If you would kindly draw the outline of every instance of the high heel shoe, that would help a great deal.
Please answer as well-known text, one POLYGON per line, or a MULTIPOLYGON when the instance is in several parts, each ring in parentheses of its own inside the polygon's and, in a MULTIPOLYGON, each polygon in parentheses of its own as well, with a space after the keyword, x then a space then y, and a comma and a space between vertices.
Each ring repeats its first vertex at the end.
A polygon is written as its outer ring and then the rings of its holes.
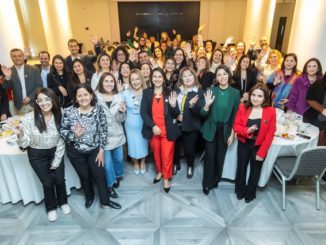
POLYGON ((160 182, 162 177, 159 179, 154 178, 153 183, 154 184, 158 183, 159 182, 160 182))
POLYGON ((167 187, 163 187, 164 190, 167 194, 169 192, 170 188, 171 187, 165 188, 167 187))
POLYGON ((190 179, 193 177, 193 167, 192 166, 188 166, 187 173, 187 178, 190 179))

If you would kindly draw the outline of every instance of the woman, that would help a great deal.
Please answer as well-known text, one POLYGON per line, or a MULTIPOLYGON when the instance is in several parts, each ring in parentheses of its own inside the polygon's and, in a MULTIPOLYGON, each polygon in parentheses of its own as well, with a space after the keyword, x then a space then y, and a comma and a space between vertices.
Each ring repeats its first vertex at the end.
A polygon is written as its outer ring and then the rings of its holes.
POLYGON ((257 79, 261 82, 267 83, 266 82, 269 77, 276 69, 280 68, 282 61, 282 54, 277 50, 270 50, 269 53, 268 59, 266 64, 262 62, 263 58, 266 54, 264 51, 260 52, 256 61, 255 62, 255 66, 259 72, 257 79))
POLYGON ((75 93, 74 92, 78 84, 82 84, 86 83, 90 84, 91 80, 92 74, 87 71, 82 61, 78 59, 75 59, 72 63, 73 71, 72 69, 72 74, 67 86, 68 93, 71 98, 73 98, 75 97, 75 93))
POLYGON ((275 109, 269 106, 269 90, 265 84, 260 83, 255 85, 249 92, 249 99, 245 104, 241 104, 235 118, 234 127, 234 131, 237 135, 238 141, 238 149, 237 154, 238 163, 235 184, 235 192, 237 195, 238 200, 245 198, 245 202, 248 203, 256 197, 256 190, 258 183, 263 162, 272 143, 276 129, 276 114, 275 109), (247 167, 250 161, 250 172, 247 185, 247 167))
POLYGON ((132 158, 134 170, 135 175, 144 175, 146 172, 145 159, 148 154, 148 140, 144 138, 141 132, 143 124, 143 121, 140 114, 140 106, 143 94, 143 89, 146 88, 145 82, 143 77, 141 73, 138 69, 132 69, 130 76, 130 87, 128 90, 124 90, 122 94, 126 105, 126 111, 125 130, 127 138, 128 146, 128 155, 132 158))
POLYGON ((172 57, 168 58, 167 58, 164 65, 164 70, 165 74, 167 81, 166 79, 167 88, 172 89, 176 89, 178 80, 179 72, 180 71, 176 70, 176 62, 174 58, 172 57))
POLYGON ((158 47, 157 46, 154 50, 154 57, 152 67, 154 68, 159 67, 163 69, 164 61, 165 63, 165 58, 163 54, 163 51, 158 47))
POLYGON ((221 180, 227 147, 233 143, 234 137, 233 126, 234 118, 238 108, 240 98, 239 91, 233 88, 229 85, 232 80, 232 76, 228 67, 224 65, 220 65, 216 71, 216 78, 217 86, 210 89, 205 93, 205 104, 201 110, 201 114, 205 119, 201 130, 205 143, 205 152, 203 184, 203 191, 205 195, 208 195, 210 190, 214 187, 218 188, 218 182, 221 180))
POLYGON ((295 81, 300 74, 300 73, 297 69, 297 58, 296 54, 292 53, 287 53, 284 57, 281 68, 273 72, 267 80, 266 83, 270 90, 272 88, 272 96, 271 94, 272 102, 272 107, 279 108, 285 110, 287 109, 288 97, 295 81))
POLYGON ((27 148, 28 157, 31 165, 42 184, 43 189, 45 206, 48 216, 48 220, 52 222, 56 221, 57 217, 56 208, 60 205, 62 213, 68 215, 71 211, 67 201, 67 197, 64 172, 64 162, 63 158, 65 149, 64 142, 60 137, 59 130, 61 119, 61 110, 59 106, 57 97, 51 89, 45 88, 41 88, 36 93, 36 104, 34 104, 34 112, 26 114, 22 121, 22 125, 18 125, 8 120, 8 127, 17 134, 19 147, 27 148))
POLYGON ((248 93, 253 86, 257 83, 256 76, 257 78, 257 71, 250 68, 250 59, 248 55, 243 55, 239 60, 238 64, 235 70, 233 75, 233 79, 234 83, 233 82, 232 86, 240 91, 240 102, 244 103, 248 101, 249 99, 248 93))
POLYGON ((114 184, 118 185, 117 184, 123 177, 124 166, 123 157, 123 145, 126 141, 122 124, 125 118, 125 106, 121 96, 119 94, 115 78, 114 78, 113 74, 104 72, 102 75, 95 93, 99 104, 102 108, 106 117, 108 128, 108 139, 106 144, 104 148, 104 166, 106 179, 106 183, 108 187, 109 196, 113 198, 119 197, 114 189, 114 184))
POLYGON ((213 48, 213 44, 212 40, 208 40, 205 42, 205 46, 206 56, 209 61, 212 55, 213 48))
POLYGON ((144 79, 144 81, 146 85, 145 89, 146 88, 151 86, 150 80, 150 77, 152 70, 149 64, 145 63, 140 65, 140 70, 144 79))
POLYGON ((131 63, 129 60, 129 56, 130 56, 127 50, 124 46, 119 46, 115 48, 112 53, 112 72, 118 72, 120 68, 121 64, 127 62, 129 65, 130 67, 131 63))
POLYGON ((76 85, 76 92, 73 98, 73 106, 65 110, 62 121, 60 130, 60 134, 66 143, 66 153, 77 173, 80 179, 85 196, 85 207, 90 208, 93 204, 95 192, 94 192, 92 179, 94 180, 98 190, 100 203, 102 208, 107 208, 109 207, 117 209, 121 208, 121 206, 114 202, 110 201, 106 186, 104 167, 104 148, 107 143, 107 124, 106 117, 101 106, 95 104, 94 92, 93 91, 90 84, 81 83, 76 85))
POLYGON ((183 67, 187 65, 186 57, 184 51, 180 48, 178 48, 174 51, 173 56, 174 58, 176 63, 176 67, 175 69, 177 70, 178 74, 179 72, 183 67))
POLYGON ((110 73, 111 71, 111 63, 112 65, 111 57, 106 53, 100 53, 97 58, 96 64, 97 68, 97 69, 96 73, 94 73, 91 79, 91 85, 93 90, 95 91, 96 88, 103 73, 105 72, 110 73))
POLYGON ((306 98, 307 103, 310 107, 306 110, 303 116, 303 122, 307 122, 312 124, 320 129, 319 140, 318 145, 326 145, 326 89, 326 72, 322 79, 318 80, 309 87, 306 98))
POLYGON ((47 81, 48 87, 52 89, 56 94, 58 98, 59 102, 59 106, 60 106, 64 108, 70 107, 72 103, 70 95, 68 92, 68 87, 69 79, 68 74, 65 68, 65 62, 64 58, 60 55, 55 55, 53 58, 52 62, 52 66, 50 72, 47 76, 47 81))
POLYGON ((242 41, 238 41, 236 44, 237 60, 239 60, 246 52, 246 46, 244 42, 242 41))
POLYGON ((177 99, 178 105, 180 109, 180 114, 177 119, 180 124, 182 133, 180 137, 177 140, 175 147, 174 162, 175 166, 174 171, 180 170, 180 150, 182 144, 188 168, 187 169, 187 178, 192 178, 193 174, 197 139, 199 138, 201 126, 201 122, 200 109, 203 103, 204 98, 203 94, 204 94, 196 77, 196 75, 193 69, 188 67, 184 67, 180 72, 179 81, 179 85, 177 91, 178 95, 177 99))
POLYGON ((130 85, 130 81, 129 80, 131 68, 129 64, 130 63, 125 62, 120 65, 119 72, 119 80, 122 84, 123 88, 123 90, 128 89, 130 85))
POLYGON ((215 74, 216 69, 219 65, 223 64, 223 59, 224 59, 223 55, 223 51, 220 49, 215 49, 212 53, 210 60, 210 72, 214 73, 215 74))
POLYGON ((234 70, 236 69, 237 63, 237 52, 235 48, 235 47, 231 46, 229 50, 227 55, 223 57, 225 58, 224 64, 225 64, 229 67, 232 74, 233 74, 234 70))
POLYGON ((163 176, 164 183, 163 187, 165 192, 168 193, 170 189, 170 184, 169 180, 172 176, 172 172, 174 149, 174 144, 180 133, 179 127, 175 120, 180 113, 177 103, 177 97, 175 92, 169 94, 166 88, 164 71, 159 68, 155 68, 151 76, 152 88, 148 88, 143 91, 143 97, 141 103, 141 116, 144 123, 142 129, 143 138, 149 139, 151 148, 154 154, 154 158, 157 170, 157 174, 153 181, 153 184, 158 183, 163 176))
POLYGON ((288 108, 291 111, 296 113, 300 115, 303 115, 307 108, 309 107, 306 101, 306 98, 307 92, 309 88, 316 80, 320 80, 322 77, 322 69, 320 61, 316 58, 310 58, 305 64, 303 70, 302 75, 297 78, 294 84, 289 97, 288 108))
POLYGON ((203 90, 205 91, 212 86, 215 77, 214 73, 210 72, 209 69, 209 63, 206 57, 199 57, 196 61, 197 74, 198 80, 203 90))

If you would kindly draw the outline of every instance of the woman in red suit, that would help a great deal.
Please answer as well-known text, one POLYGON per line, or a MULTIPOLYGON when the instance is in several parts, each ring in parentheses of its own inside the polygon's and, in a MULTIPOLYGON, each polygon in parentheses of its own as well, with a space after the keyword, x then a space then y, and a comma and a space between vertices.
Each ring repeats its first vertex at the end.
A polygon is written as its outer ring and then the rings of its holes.
POLYGON ((271 144, 273 140, 276 129, 276 114, 275 109, 269 106, 269 92, 266 85, 261 83, 255 85, 249 92, 249 101, 240 105, 237 113, 233 127, 238 139, 238 162, 235 185, 235 192, 239 200, 244 198, 247 203, 253 200, 256 195, 256 190, 260 176, 262 165, 271 144), (250 173, 247 185, 246 183, 247 177, 247 167, 250 161, 250 173))
POLYGON ((153 185, 159 182, 163 176, 163 184, 164 190, 167 194, 170 189, 170 184, 169 180, 172 176, 174 149, 175 140, 178 138, 181 132, 176 119, 180 113, 180 112, 177 102, 177 96, 176 92, 170 92, 166 87, 166 80, 164 72, 160 67, 153 69, 150 79, 152 86, 144 90, 140 110, 143 121, 142 133, 145 138, 149 139, 151 148, 152 149, 157 170, 157 174, 153 181, 153 185))

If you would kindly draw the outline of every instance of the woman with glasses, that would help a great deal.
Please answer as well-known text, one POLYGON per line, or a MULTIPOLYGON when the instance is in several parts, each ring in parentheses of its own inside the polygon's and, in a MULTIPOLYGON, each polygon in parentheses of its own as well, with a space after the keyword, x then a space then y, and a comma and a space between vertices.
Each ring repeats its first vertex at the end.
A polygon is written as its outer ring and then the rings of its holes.
POLYGON ((64 173, 64 162, 63 158, 65 149, 64 142, 60 136, 59 131, 61 120, 61 111, 59 106, 57 97, 51 89, 45 88, 40 88, 36 94, 36 104, 34 104, 34 112, 25 115, 20 125, 15 124, 9 120, 7 125, 11 130, 17 134, 19 146, 26 148, 29 160, 31 165, 42 184, 44 196, 45 206, 48 216, 49 221, 54 222, 57 218, 57 214, 56 212, 57 206, 60 206, 62 213, 68 215, 71 211, 67 201, 67 197, 64 173))

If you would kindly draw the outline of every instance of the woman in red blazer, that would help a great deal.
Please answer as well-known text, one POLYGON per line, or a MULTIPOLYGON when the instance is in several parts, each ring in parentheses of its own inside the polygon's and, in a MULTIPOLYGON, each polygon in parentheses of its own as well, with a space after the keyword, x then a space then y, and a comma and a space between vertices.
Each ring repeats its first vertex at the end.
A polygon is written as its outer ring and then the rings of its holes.
POLYGON ((239 200, 244 198, 247 203, 253 200, 256 195, 256 190, 260 176, 262 165, 271 144, 273 140, 276 129, 276 113, 274 108, 270 107, 268 87, 264 84, 260 83, 254 86, 249 92, 249 101, 240 105, 237 113, 233 127, 238 139, 238 162, 235 185, 235 192, 239 200), (247 185, 246 180, 247 166, 250 161, 250 173, 247 185))

